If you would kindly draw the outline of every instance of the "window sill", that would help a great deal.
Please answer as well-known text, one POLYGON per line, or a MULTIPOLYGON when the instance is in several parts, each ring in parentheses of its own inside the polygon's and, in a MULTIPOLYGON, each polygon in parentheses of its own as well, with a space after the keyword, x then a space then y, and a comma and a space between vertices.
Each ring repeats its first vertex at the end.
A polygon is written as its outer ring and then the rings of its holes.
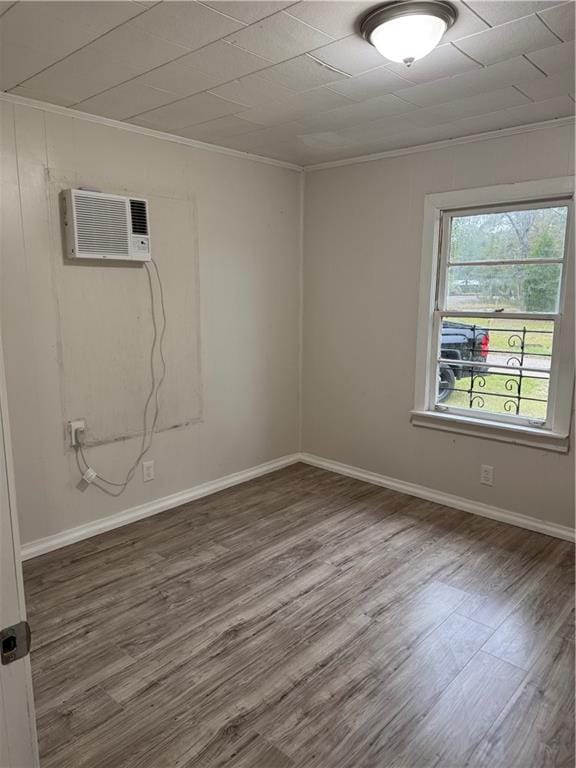
POLYGON ((512 425, 480 419, 468 418, 437 412, 413 410, 411 414, 411 422, 414 426, 441 430, 476 437, 532 447, 544 450, 565 453, 569 452, 569 435, 531 427, 512 425))

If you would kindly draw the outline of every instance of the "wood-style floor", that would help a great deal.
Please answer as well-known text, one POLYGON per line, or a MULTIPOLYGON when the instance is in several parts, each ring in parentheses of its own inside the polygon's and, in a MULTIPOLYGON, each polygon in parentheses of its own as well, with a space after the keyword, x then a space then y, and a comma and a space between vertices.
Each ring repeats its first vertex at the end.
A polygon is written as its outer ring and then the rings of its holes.
POLYGON ((34 646, 32 662, 43 768, 442 768, 572 768, 574 764, 574 550, 568 543, 433 504, 306 466, 295 466, 25 563, 25 582, 34 646))

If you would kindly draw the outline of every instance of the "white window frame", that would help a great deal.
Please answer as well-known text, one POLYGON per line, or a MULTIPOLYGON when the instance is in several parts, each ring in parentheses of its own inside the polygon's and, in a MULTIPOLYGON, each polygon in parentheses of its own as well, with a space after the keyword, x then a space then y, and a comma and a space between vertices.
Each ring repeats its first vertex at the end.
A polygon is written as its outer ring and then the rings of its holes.
MULTIPOLYGON (((554 451, 567 452, 569 445, 574 385, 574 220, 573 210, 574 176, 425 195, 415 389, 415 404, 410 418, 415 426, 428 427, 491 439, 528 445, 554 451), (448 251, 445 240, 442 248, 442 235, 446 239, 447 228, 452 217, 472 208, 476 214, 483 208, 492 212, 500 207, 510 210, 537 204, 542 208, 561 198, 568 199, 568 217, 563 270, 558 313, 538 315, 543 319, 554 319, 555 324, 550 377, 548 412, 546 422, 535 422, 523 417, 466 411, 452 407, 447 409, 436 407, 437 363, 441 316, 437 296, 442 296, 448 267, 442 258, 448 251)), ((487 313, 501 319, 517 319, 517 313, 487 313)), ((457 310, 446 313, 457 317, 457 310)))

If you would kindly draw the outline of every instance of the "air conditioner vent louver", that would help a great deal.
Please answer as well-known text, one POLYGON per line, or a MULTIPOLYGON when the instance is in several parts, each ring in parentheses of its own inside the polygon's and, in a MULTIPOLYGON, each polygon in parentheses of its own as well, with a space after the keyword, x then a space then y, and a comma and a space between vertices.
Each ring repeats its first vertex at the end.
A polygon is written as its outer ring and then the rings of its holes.
POLYGON ((147 207, 145 201, 131 199, 130 203, 132 226, 132 230, 134 234, 148 235, 147 207))
POLYGON ((126 215, 125 205, 122 200, 104 200, 94 197, 83 196, 77 198, 75 202, 78 249, 79 254, 100 254, 104 255, 119 254, 129 257, 129 236, 126 215))
POLYGON ((147 201, 83 190, 68 190, 64 193, 65 207, 65 224, 68 241, 68 256, 72 258, 131 260, 145 261, 150 259, 150 246, 147 201))

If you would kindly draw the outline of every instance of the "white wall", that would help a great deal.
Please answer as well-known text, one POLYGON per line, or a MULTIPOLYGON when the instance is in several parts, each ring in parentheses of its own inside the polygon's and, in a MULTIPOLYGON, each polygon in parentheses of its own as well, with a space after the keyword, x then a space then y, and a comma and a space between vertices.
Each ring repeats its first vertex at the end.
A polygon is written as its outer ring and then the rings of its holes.
POLYGON ((417 316, 424 196, 428 193, 569 175, 574 172, 572 128, 557 127, 314 172, 306 175, 305 202, 304 295, 304 363, 303 450, 367 470, 559 524, 573 526, 575 457, 411 426, 408 414, 413 406, 417 316), (495 466, 495 483, 492 488, 479 485, 479 470, 482 463, 495 466))
MULTIPOLYGON (((408 420, 413 396, 423 200, 425 193, 564 175, 573 172, 571 128, 557 127, 306 174, 304 276, 300 275, 300 174, 291 170, 194 148, 34 108, 1 103, 2 232, 0 307, 23 542, 28 542, 103 518, 116 512, 300 450, 396 478, 563 525, 573 524, 573 457, 413 427, 408 420), (199 407, 202 420, 157 433, 150 457, 156 460, 156 481, 144 485, 139 471, 124 495, 114 500, 91 487, 82 493, 76 487, 79 471, 65 441, 65 423, 75 379, 63 363, 62 255, 59 240, 50 229, 51 186, 72 171, 83 184, 147 195, 157 206, 177 200, 190 202, 190 238, 162 223, 160 260, 168 294, 170 376, 163 412, 188 413, 199 407), (299 426, 300 280, 304 278, 303 417, 299 426), (497 474, 493 489, 478 485, 479 464, 494 464, 497 474), (202 374, 189 365, 198 341, 202 374), (179 263, 183 238, 188 261, 179 263), (199 311, 189 300, 198 291, 199 311), (178 290, 183 273, 187 291, 178 290)), ((101 473, 117 479, 136 457, 137 439, 124 439, 90 449, 90 460, 101 473)), ((121 273, 127 292, 126 317, 146 306, 142 272, 133 280, 121 273)), ((123 385, 117 406, 133 404, 134 391, 123 385)), ((92 341, 88 352, 105 361, 108 347, 92 341)))
MULTIPOLYGON (((300 175, 296 171, 227 156, 33 108, 0 103, 2 118, 1 144, 2 190, 1 317, 22 540, 27 542, 93 521, 119 511, 297 451, 298 447, 298 376, 300 292, 300 175), (91 279, 106 312, 121 320, 143 315, 149 325, 145 276, 142 270, 63 266, 58 232, 50 231, 51 185, 70 175, 76 183, 112 191, 126 190, 152 199, 153 209, 164 212, 156 218, 156 251, 167 293, 169 377, 164 394, 165 427, 201 415, 201 421, 157 433, 150 456, 156 463, 156 480, 143 485, 140 471, 121 498, 110 498, 92 487, 81 493, 76 487, 78 472, 72 452, 65 445, 65 423, 70 414, 70 392, 78 392, 81 376, 62 354, 70 349, 70 317, 82 312, 83 299, 72 300, 71 285, 81 281, 84 295, 90 292, 91 279), (122 311, 118 295, 105 297, 115 273, 127 300, 122 311), (175 219, 184 209, 188 218, 184 231, 175 219), (195 365, 197 340, 200 344, 201 378, 195 365), (198 290, 199 312, 193 303, 198 290)), ((106 476, 120 479, 137 454, 138 441, 132 437, 89 449, 90 463, 106 476)), ((127 381, 119 381, 113 407, 128 410, 137 400, 140 411, 142 369, 135 364, 134 382, 129 376, 132 359, 126 369, 127 381)), ((105 324, 102 344, 94 335, 84 351, 87 360, 109 365, 114 323, 105 324)))

